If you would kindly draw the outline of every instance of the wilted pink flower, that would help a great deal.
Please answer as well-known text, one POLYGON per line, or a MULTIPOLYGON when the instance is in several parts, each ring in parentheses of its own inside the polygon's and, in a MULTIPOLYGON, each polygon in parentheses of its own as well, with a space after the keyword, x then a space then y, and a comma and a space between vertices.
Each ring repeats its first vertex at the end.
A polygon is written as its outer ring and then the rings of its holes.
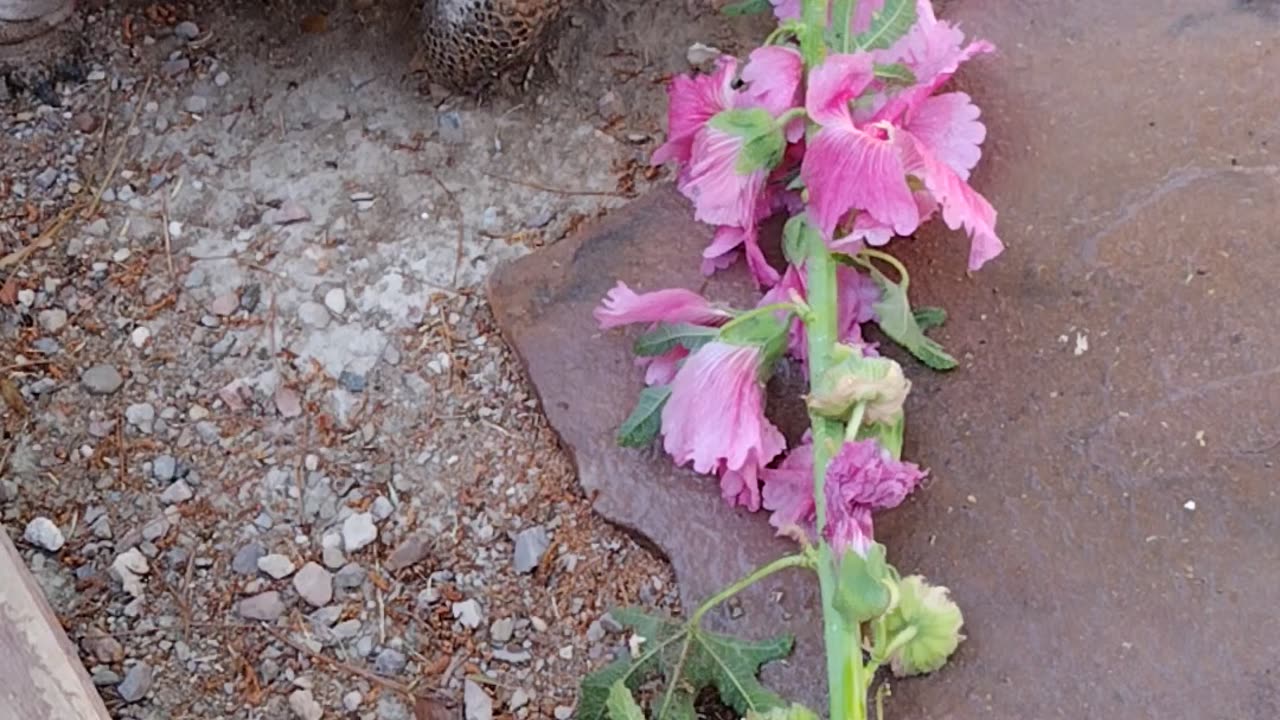
MULTIPOLYGON (((862 0, 857 3, 851 28, 856 34, 866 31, 869 27, 872 15, 883 7, 885 0, 862 0)), ((802 14, 802 0, 770 0, 776 18, 780 21, 800 19, 802 14)), ((829 5, 828 14, 829 18, 831 9, 829 5)))
MULTIPOLYGON (((927 474, 913 464, 896 460, 875 439, 844 443, 829 465, 824 486, 827 510, 826 539, 840 552, 850 548, 863 553, 873 538, 872 511, 897 507, 927 474)), ((807 442, 793 449, 775 468, 760 471, 763 482, 763 506, 772 512, 770 523, 783 534, 796 527, 812 538, 816 531, 816 508, 813 497, 812 445, 807 442)))
POLYGON ((779 21, 796 20, 800 19, 802 10, 802 0, 770 0, 775 16, 779 21))
POLYGON ((672 323, 687 323, 711 326, 722 324, 732 317, 729 311, 714 306, 702 296, 690 290, 675 288, 637 294, 623 282, 619 281, 593 313, 603 330, 628 324, 665 322, 672 323))
POLYGON ((693 471, 703 474, 719 474, 722 478, 722 492, 728 500, 754 510, 759 509, 760 495, 756 472, 775 458, 785 447, 785 438, 765 416, 764 383, 761 378, 763 353, 760 347, 732 345, 715 339, 687 356, 671 383, 671 393, 662 413, 664 448, 680 467, 692 461, 693 471))
POLYGON ((746 173, 740 172, 739 159, 747 138, 708 125, 696 135, 689 165, 681 174, 679 190, 694 203, 695 219, 709 224, 737 227, 753 226, 757 206, 769 173, 769 168, 760 168, 746 173))
POLYGON ((872 539, 872 511, 893 508, 900 504, 926 475, 915 464, 897 460, 873 438, 845 443, 828 466, 825 487, 827 506, 826 538, 839 553, 851 548, 863 554, 872 539))
POLYGON ((738 61, 731 56, 726 55, 717 60, 717 70, 709 75, 682 75, 674 77, 668 85, 668 130, 666 142, 656 150, 651 159, 652 165, 659 165, 674 160, 684 165, 691 157, 695 137, 711 118, 720 112, 732 107, 734 95, 732 87, 738 61))
MULTIPOLYGON (((793 48, 781 46, 765 46, 752 51, 740 77, 745 85, 736 104, 740 107, 761 107, 777 118, 790 109, 802 106, 801 89, 804 66, 802 56, 793 48)), ((803 137, 805 126, 803 117, 798 117, 786 127, 787 141, 794 142, 803 137)))

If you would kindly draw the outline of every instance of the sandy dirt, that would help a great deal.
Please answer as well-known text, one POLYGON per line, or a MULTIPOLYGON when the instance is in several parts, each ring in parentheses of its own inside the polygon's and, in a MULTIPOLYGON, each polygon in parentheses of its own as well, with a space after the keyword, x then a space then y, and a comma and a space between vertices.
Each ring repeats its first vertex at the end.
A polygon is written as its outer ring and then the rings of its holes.
POLYGON ((670 606, 676 597, 664 562, 595 516, 518 366, 493 326, 480 286, 496 264, 552 243, 666 177, 645 165, 663 134, 665 77, 689 69, 685 51, 696 41, 737 53, 762 30, 761 20, 729 20, 674 0, 589 3, 571 12, 558 45, 536 67, 480 97, 456 97, 434 85, 416 58, 415 10, 406 2, 254 2, 206 3, 87 2, 81 11, 94 28, 83 81, 62 83, 60 108, 24 96, 4 98, 0 118, 0 345, 3 349, 0 518, 40 580, 114 715, 123 718, 407 718, 414 712, 402 691, 421 697, 417 717, 470 703, 478 718, 493 717, 567 717, 575 702, 577 678, 626 645, 605 612, 618 603, 670 606))

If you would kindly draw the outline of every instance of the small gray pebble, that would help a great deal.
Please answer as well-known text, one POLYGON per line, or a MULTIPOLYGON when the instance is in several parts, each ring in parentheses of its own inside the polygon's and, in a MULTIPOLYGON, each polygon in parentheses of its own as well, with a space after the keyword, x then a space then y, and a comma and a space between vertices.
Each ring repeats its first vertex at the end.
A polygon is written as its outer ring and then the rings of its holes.
POLYGON ((252 576, 258 573, 258 560, 266 555, 264 547, 258 543, 250 543, 239 549, 233 558, 231 566, 233 571, 238 574, 252 576))
POLYGON ((348 590, 361 587, 366 577, 366 572, 362 567, 354 563, 350 563, 345 566, 335 574, 334 582, 340 588, 348 590))
POLYGON ((545 528, 541 526, 536 526, 522 531, 516 536, 513 565, 517 573, 526 574, 532 572, 538 565, 543 555, 550 546, 550 538, 545 528))
POLYGON ((124 380, 120 373, 113 366, 105 364, 99 364, 86 369, 81 376, 81 382, 90 393, 100 395, 106 395, 116 392, 123 384, 124 380))
POLYGON ((184 102, 184 108, 188 113, 197 114, 205 112, 208 107, 208 99, 202 96, 197 95, 193 95, 184 102))
POLYGON ((347 370, 343 370, 340 375, 339 382, 344 388, 353 393, 359 393, 363 392, 366 386, 366 379, 364 375, 347 370))
POLYGON ((197 39, 200 34, 200 29, 196 23, 189 21, 183 21, 174 26, 174 35, 183 40, 190 41, 197 39))
POLYGON ((376 673, 385 676, 394 676, 400 674, 405 668, 407 664, 407 659, 405 655, 399 651, 389 648, 385 648, 378 653, 374 665, 376 673))
POLYGON ((158 456, 153 460, 152 467, 152 474, 155 479, 162 482, 166 482, 170 481, 175 477, 177 469, 177 464, 176 460, 173 456, 165 454, 158 456))
POLYGON ((440 139, 447 144, 459 145, 466 142, 466 136, 461 115, 456 111, 450 111, 440 115, 437 120, 440 139))
POLYGON ((147 663, 138 663, 128 670, 124 679, 117 688, 122 699, 129 703, 137 702, 145 697, 152 685, 154 677, 153 669, 147 663))

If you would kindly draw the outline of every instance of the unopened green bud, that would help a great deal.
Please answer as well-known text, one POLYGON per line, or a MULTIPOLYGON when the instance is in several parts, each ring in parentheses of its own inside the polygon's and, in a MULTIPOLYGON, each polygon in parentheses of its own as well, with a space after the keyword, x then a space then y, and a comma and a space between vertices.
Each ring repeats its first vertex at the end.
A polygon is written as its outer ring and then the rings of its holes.
POLYGON ((894 674, 900 677, 930 673, 942 667, 964 638, 960 632, 963 622, 962 612, 950 596, 947 587, 930 585, 919 575, 903 578, 898 585, 898 600, 896 606, 885 617, 887 636, 890 640, 889 660, 894 674))

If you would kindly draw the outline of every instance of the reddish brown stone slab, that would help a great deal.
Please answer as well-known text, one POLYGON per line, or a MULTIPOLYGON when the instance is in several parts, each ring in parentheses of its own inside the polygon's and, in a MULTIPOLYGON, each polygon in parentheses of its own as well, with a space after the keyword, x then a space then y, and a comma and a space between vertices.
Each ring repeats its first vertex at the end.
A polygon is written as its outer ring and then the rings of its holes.
MULTIPOLYGON (((877 522, 878 535, 902 572, 920 572, 950 586, 966 614, 968 640, 947 667, 932 677, 895 683, 890 717, 1019 720, 1062 717, 1270 720, 1280 716, 1280 543, 1280 501, 1275 463, 1280 453, 1280 316, 1273 308, 1280 275, 1280 121, 1277 3, 1222 0, 947 3, 940 13, 1001 47, 999 59, 974 61, 957 80, 982 105, 991 140, 974 183, 997 207, 1008 252, 972 279, 962 272, 967 243, 938 226, 893 247, 914 271, 912 289, 918 303, 945 305, 952 317, 936 335, 963 363, 946 377, 908 362, 913 381, 906 455, 931 469, 932 484, 877 522)), ((641 384, 628 353, 631 334, 597 332, 590 311, 618 278, 642 290, 674 285, 703 290, 696 257, 708 238, 671 191, 658 191, 571 239, 505 268, 492 280, 491 295, 499 321, 525 363, 552 422, 576 457, 584 487, 600 491, 599 512, 651 539, 671 558, 687 606, 789 547, 771 536, 764 516, 731 511, 718 499, 712 482, 672 468, 660 453, 617 449, 612 438, 641 384)), ((716 622, 754 634, 795 631, 799 648, 789 664, 768 668, 767 677, 792 696, 817 704, 824 688, 813 582, 793 573, 743 595, 742 618, 716 622)), ((706 293, 726 300, 751 294, 739 269, 706 283, 706 293)))

